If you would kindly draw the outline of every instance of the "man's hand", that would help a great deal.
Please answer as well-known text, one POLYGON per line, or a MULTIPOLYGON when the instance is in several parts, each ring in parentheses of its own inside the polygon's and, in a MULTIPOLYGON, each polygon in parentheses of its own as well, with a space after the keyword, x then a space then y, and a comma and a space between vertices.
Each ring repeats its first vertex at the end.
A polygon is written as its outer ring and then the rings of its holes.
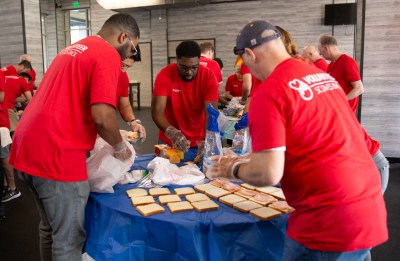
POLYGON ((114 157, 122 161, 124 161, 128 160, 132 157, 132 153, 130 149, 128 147, 125 141, 122 141, 113 146, 114 150, 114 157))
POLYGON ((225 156, 213 156, 209 158, 212 162, 211 166, 207 171, 206 176, 210 179, 216 178, 218 177, 222 177, 230 179, 234 179, 237 177, 234 177, 233 172, 235 167, 239 165, 244 163, 248 163, 250 160, 248 156, 227 155, 225 156))
POLYGON ((165 134, 171 141, 176 148, 184 152, 188 151, 188 150, 190 147, 190 142, 186 139, 185 135, 183 135, 181 131, 172 126, 170 126, 165 130, 165 134))
POLYGON ((136 121, 132 121, 130 124, 132 132, 138 132, 140 135, 141 142, 145 142, 144 141, 146 138, 146 130, 139 120, 134 120, 136 121))

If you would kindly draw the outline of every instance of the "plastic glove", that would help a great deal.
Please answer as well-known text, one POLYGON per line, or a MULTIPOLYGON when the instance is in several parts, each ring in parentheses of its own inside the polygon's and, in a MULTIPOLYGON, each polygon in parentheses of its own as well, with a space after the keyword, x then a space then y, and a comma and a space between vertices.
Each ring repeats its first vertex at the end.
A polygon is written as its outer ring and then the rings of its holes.
POLYGON ((198 141, 196 142, 198 147, 197 154, 193 162, 197 164, 202 164, 205 151, 205 141, 198 141))
POLYGON ((143 125, 142 125, 140 120, 135 120, 130 123, 131 129, 134 132, 138 132, 140 135, 141 142, 145 142, 144 141, 146 138, 146 130, 143 125))
POLYGON ((190 143, 182 133, 181 131, 172 126, 170 126, 165 130, 165 134, 171 141, 176 148, 184 152, 188 151, 188 150, 190 147, 190 143))
POLYGON ((222 177, 230 179, 236 179, 233 175, 233 171, 236 166, 240 164, 247 163, 250 161, 248 155, 244 156, 230 155, 226 155, 228 156, 213 156, 209 158, 212 162, 212 164, 208 169, 206 173, 206 176, 210 179, 216 178, 218 177, 222 177))
POLYGON ((114 152, 114 157, 122 161, 124 161, 128 160, 132 157, 132 153, 130 149, 128 147, 125 141, 122 141, 113 146, 114 152))

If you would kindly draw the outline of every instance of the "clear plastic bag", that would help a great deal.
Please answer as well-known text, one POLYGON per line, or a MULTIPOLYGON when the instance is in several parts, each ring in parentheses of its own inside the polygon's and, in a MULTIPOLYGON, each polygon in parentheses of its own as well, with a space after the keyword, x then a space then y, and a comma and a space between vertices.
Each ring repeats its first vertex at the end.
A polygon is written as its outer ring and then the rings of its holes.
POLYGON ((91 155, 87 160, 88 180, 90 188, 90 191, 94 192, 105 193, 114 193, 113 186, 123 179, 125 175, 130 168, 134 161, 135 157, 135 152, 131 144, 126 141, 128 147, 131 151, 132 155, 131 159, 126 161, 122 161, 118 159, 113 156, 114 149, 99 136, 96 141, 95 148, 92 150, 91 155))
POLYGON ((205 142, 205 150, 203 162, 203 173, 206 173, 208 168, 210 167, 212 163, 209 159, 209 157, 217 155, 223 155, 221 136, 219 127, 218 123, 219 111, 214 109, 211 105, 208 105, 207 109, 208 115, 209 113, 208 125, 206 133, 205 142))
POLYGON ((251 146, 251 139, 248 126, 248 113, 245 113, 235 125, 235 132, 232 144, 232 149, 235 153, 243 155, 244 154, 250 153, 252 149, 251 146))

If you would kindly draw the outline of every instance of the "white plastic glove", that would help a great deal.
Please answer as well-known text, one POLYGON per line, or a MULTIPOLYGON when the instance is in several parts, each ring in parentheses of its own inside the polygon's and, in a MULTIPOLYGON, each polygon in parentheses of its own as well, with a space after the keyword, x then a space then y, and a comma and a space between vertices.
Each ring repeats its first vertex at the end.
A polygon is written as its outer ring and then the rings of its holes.
POLYGON ((184 134, 179 130, 172 126, 170 126, 165 130, 165 134, 171 141, 176 148, 184 152, 188 151, 188 150, 190 147, 190 143, 186 138, 184 134))
POLYGON ((128 160, 132 157, 132 153, 130 149, 128 147, 125 141, 122 141, 113 146, 114 152, 114 157, 122 161, 124 161, 128 160))
POLYGON ((236 166, 240 164, 247 163, 250 161, 248 155, 244 156, 231 155, 227 155, 225 156, 213 156, 209 158, 212 162, 212 164, 207 170, 206 174, 207 178, 212 179, 222 177, 229 179, 236 179, 233 174, 233 171, 236 166))
POLYGON ((146 138, 146 130, 143 125, 142 125, 140 120, 136 120, 129 123, 132 132, 137 132, 139 133, 141 142, 145 142, 144 141, 146 138))

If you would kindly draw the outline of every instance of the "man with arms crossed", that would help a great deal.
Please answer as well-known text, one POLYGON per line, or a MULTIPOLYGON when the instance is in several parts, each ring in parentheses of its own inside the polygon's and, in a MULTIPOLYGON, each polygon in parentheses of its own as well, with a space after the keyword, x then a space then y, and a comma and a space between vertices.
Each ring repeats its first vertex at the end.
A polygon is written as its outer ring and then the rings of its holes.
POLYGON ((39 229, 40 235, 41 260, 81 260, 81 252, 86 238, 84 226, 84 212, 89 193, 88 177, 86 163, 86 153, 93 149, 97 134, 114 147, 114 156, 121 160, 130 159, 131 153, 120 134, 115 111, 117 106, 117 88, 122 66, 122 60, 134 53, 140 37, 139 29, 135 19, 129 15, 118 13, 109 18, 96 36, 90 36, 66 48, 58 54, 45 74, 34 98, 26 109, 14 135, 10 159, 15 168, 23 172, 22 177, 30 186, 35 195, 41 220, 39 229))
POLYGON ((362 137, 362 129, 347 103, 346 98, 338 83, 329 74, 323 73, 312 65, 308 65, 290 57, 272 24, 264 21, 253 21, 245 26, 236 39, 236 53, 242 54, 244 62, 255 76, 263 81, 252 98, 249 113, 249 123, 253 152, 247 156, 226 156, 218 158, 207 174, 209 178, 220 176, 230 178, 236 177, 248 183, 259 186, 268 186, 280 183, 288 203, 296 209, 289 217, 283 260, 323 260, 363 260, 371 248, 388 240, 385 204, 382 195, 378 172, 362 137))
POLYGON ((318 49, 321 55, 327 60, 331 61, 328 67, 327 71, 331 76, 335 78, 343 89, 346 95, 348 102, 354 113, 356 112, 358 105, 359 100, 358 96, 359 96, 364 92, 364 88, 362 83, 360 74, 358 66, 355 60, 349 56, 345 54, 341 53, 338 47, 337 41, 334 36, 326 35, 322 35, 319 39, 318 49))
POLYGON ((211 103, 214 108, 217 108, 218 94, 218 84, 213 72, 204 66, 199 65, 200 57, 200 46, 194 41, 183 41, 177 46, 176 51, 177 63, 170 64, 161 70, 158 74, 155 80, 152 101, 152 114, 153 120, 160 130, 159 135, 160 141, 176 146, 180 150, 185 152, 191 147, 197 146, 197 141, 202 141, 205 137, 205 131, 207 127, 208 115, 205 108, 211 103))

